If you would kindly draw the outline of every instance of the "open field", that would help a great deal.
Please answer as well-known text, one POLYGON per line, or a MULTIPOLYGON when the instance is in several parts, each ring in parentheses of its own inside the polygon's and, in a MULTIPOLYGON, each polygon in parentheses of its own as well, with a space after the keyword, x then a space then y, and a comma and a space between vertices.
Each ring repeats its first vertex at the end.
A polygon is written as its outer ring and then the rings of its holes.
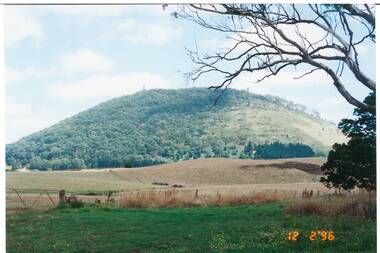
POLYGON ((17 189, 26 205, 21 202, 16 192, 7 190, 7 208, 20 208, 25 206, 42 207, 52 206, 50 197, 58 204, 58 191, 63 189, 69 194, 75 193, 82 201, 93 202, 98 199, 104 202, 108 191, 116 191, 112 197, 117 201, 132 190, 132 195, 142 191, 160 192, 169 191, 176 189, 177 195, 194 195, 196 191, 200 196, 214 196, 218 194, 234 196, 238 197, 244 195, 262 192, 269 192, 280 191, 289 196, 301 195, 301 192, 305 189, 323 193, 332 192, 317 181, 320 174, 320 166, 326 158, 313 158, 265 160, 230 159, 222 158, 212 158, 208 159, 200 159, 140 168, 129 168, 70 171, 8 172, 6 180, 7 187, 17 189), (48 197, 45 193, 41 194, 38 190, 47 190, 51 193, 48 197), (182 186, 173 189, 173 185, 182 186), (34 202, 38 197, 38 202, 34 202))
POLYGON ((68 191, 92 191, 125 190, 160 188, 164 187, 152 183, 165 183, 169 185, 180 184, 187 188, 220 189, 226 188, 227 190, 236 189, 285 189, 294 190, 306 188, 325 189, 322 185, 317 183, 320 171, 318 166, 324 162, 325 158, 282 159, 276 160, 252 160, 217 158, 184 161, 149 167, 72 171, 22 172, 13 172, 7 173, 6 182, 7 187, 22 189, 64 189, 68 191))
POLYGON ((325 252, 329 253, 352 252, 376 252, 376 223, 367 217, 369 212, 373 218, 374 206, 367 210, 363 195, 324 196, 329 192, 320 182, 315 182, 320 175, 319 166, 324 162, 324 158, 307 158, 303 159, 261 160, 217 159, 201 159, 141 168, 46 172, 7 172, 7 187, 27 189, 20 194, 29 207, 38 198, 42 205, 39 211, 31 209, 23 212, 13 212, 21 207, 16 193, 7 194, 7 252, 15 253, 34 252, 121 252, 125 253, 160 252, 288 252, 325 252), (62 209, 51 208, 50 196, 56 205, 58 201, 58 193, 50 190, 50 195, 38 191, 38 189, 64 189, 69 193, 76 193, 80 200, 84 201, 84 207, 76 209, 67 207, 62 209), (334 241, 309 240, 309 233, 313 230, 334 231, 334 241), (112 197, 113 202, 106 202, 106 196, 99 193, 111 190, 119 190, 112 197), (285 240, 290 231, 298 231, 300 236, 298 241, 285 240), (305 189, 314 191, 313 197, 302 195, 305 189), (94 204, 95 200, 101 200, 101 204, 94 204), (184 186, 178 188, 174 184, 184 186))
POLYGON ((330 253, 376 252, 376 223, 372 221, 365 221, 354 218, 342 217, 300 216, 286 214, 281 203, 273 203, 247 206, 216 207, 200 208, 152 209, 122 209, 94 207, 75 209, 55 209, 44 212, 31 211, 12 214, 7 214, 7 252, 14 253, 37 252, 41 253, 64 252, 121 252, 125 253, 164 252, 236 252, 278 253, 301 252, 315 253, 319 252, 330 253), (335 241, 309 240, 308 235, 311 230, 321 230, 334 231, 335 241), (299 241, 286 241, 287 233, 296 230, 301 234, 299 241))

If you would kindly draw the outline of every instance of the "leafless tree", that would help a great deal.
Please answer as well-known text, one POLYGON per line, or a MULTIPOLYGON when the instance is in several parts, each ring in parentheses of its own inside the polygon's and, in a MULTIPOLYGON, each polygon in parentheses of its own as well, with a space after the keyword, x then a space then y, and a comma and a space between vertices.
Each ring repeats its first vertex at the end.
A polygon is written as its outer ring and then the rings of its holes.
POLYGON ((302 75, 294 78, 301 78, 316 71, 322 71, 327 74, 341 95, 351 104, 367 111, 374 112, 376 107, 367 105, 354 97, 347 89, 342 80, 342 74, 351 72, 360 85, 364 85, 371 91, 375 92, 376 82, 365 73, 359 63, 358 46, 364 43, 375 43, 375 21, 374 6, 345 4, 341 5, 321 5, 313 4, 305 5, 283 4, 222 4, 214 5, 193 4, 185 6, 181 6, 179 11, 174 13, 174 16, 190 20, 205 28, 225 33, 232 42, 229 47, 212 55, 206 54, 200 55, 199 50, 188 50, 191 60, 197 64, 197 68, 188 73, 188 77, 194 81, 204 74, 215 72, 223 75, 223 80, 220 84, 209 87, 214 89, 227 88, 234 79, 244 72, 266 71, 266 74, 259 78, 257 82, 276 75, 289 66, 308 65, 309 69, 302 75), (234 63, 234 68, 227 67, 234 63), (314 34, 322 34, 316 38, 314 34))

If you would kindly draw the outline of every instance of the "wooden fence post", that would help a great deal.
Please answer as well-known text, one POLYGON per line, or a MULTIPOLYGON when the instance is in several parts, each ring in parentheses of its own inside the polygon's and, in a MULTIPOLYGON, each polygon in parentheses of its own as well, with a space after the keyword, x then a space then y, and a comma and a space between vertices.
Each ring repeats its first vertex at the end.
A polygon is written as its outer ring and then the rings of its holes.
POLYGON ((194 198, 198 198, 198 188, 195 192, 194 198))
POLYGON ((59 206, 61 206, 65 204, 65 190, 60 190, 59 193, 59 206))

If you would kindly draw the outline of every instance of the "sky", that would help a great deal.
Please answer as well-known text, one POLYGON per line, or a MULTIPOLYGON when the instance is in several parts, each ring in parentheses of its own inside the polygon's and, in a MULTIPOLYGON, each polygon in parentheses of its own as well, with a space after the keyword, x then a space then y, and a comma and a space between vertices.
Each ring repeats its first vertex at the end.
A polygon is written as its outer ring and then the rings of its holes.
MULTIPOLYGON (((185 48, 194 49, 196 46, 207 52, 212 52, 224 45, 228 45, 228 41, 223 34, 210 31, 186 20, 175 18, 171 14, 173 6, 164 10, 160 5, 128 6, 59 6, 4 6, 5 26, 5 123, 6 143, 11 143, 25 136, 50 126, 64 119, 114 97, 132 94, 143 89, 173 89, 206 86, 218 84, 211 74, 194 83, 188 81, 183 74, 196 67, 187 54, 185 48)), ((318 71, 301 79, 293 79, 303 73, 304 69, 296 69, 288 68, 277 76, 256 84, 257 74, 247 74, 239 76, 230 87, 238 89, 248 89, 251 93, 275 95, 304 105, 311 110, 317 110, 324 119, 337 123, 343 118, 351 117, 354 108, 343 99, 326 75, 318 71)), ((375 46, 366 43, 358 49, 365 72, 375 79, 375 46)), ((370 92, 359 84, 349 75, 344 75, 343 80, 347 87, 358 99, 362 100, 370 92)))

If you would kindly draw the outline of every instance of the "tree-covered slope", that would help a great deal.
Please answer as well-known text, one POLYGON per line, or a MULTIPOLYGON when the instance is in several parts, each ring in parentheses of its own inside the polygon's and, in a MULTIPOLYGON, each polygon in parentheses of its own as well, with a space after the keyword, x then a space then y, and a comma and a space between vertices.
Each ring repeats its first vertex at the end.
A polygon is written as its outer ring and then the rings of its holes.
MULTIPOLYGON (((220 93, 202 88, 142 91, 132 95, 116 98, 96 106, 47 128, 6 146, 6 159, 8 164, 14 167, 25 166, 38 169, 59 169, 89 167, 132 167, 164 162, 203 157, 255 157, 255 148, 271 147, 270 143, 275 142, 292 145, 279 145, 295 150, 301 150, 300 156, 307 156, 301 151, 312 149, 314 154, 327 151, 334 142, 343 140, 343 136, 337 131, 335 126, 305 112, 302 107, 277 97, 255 95, 249 92, 230 89, 221 96, 216 106, 214 102, 220 93)), ((281 150, 279 157, 286 157, 286 150, 281 150)))

